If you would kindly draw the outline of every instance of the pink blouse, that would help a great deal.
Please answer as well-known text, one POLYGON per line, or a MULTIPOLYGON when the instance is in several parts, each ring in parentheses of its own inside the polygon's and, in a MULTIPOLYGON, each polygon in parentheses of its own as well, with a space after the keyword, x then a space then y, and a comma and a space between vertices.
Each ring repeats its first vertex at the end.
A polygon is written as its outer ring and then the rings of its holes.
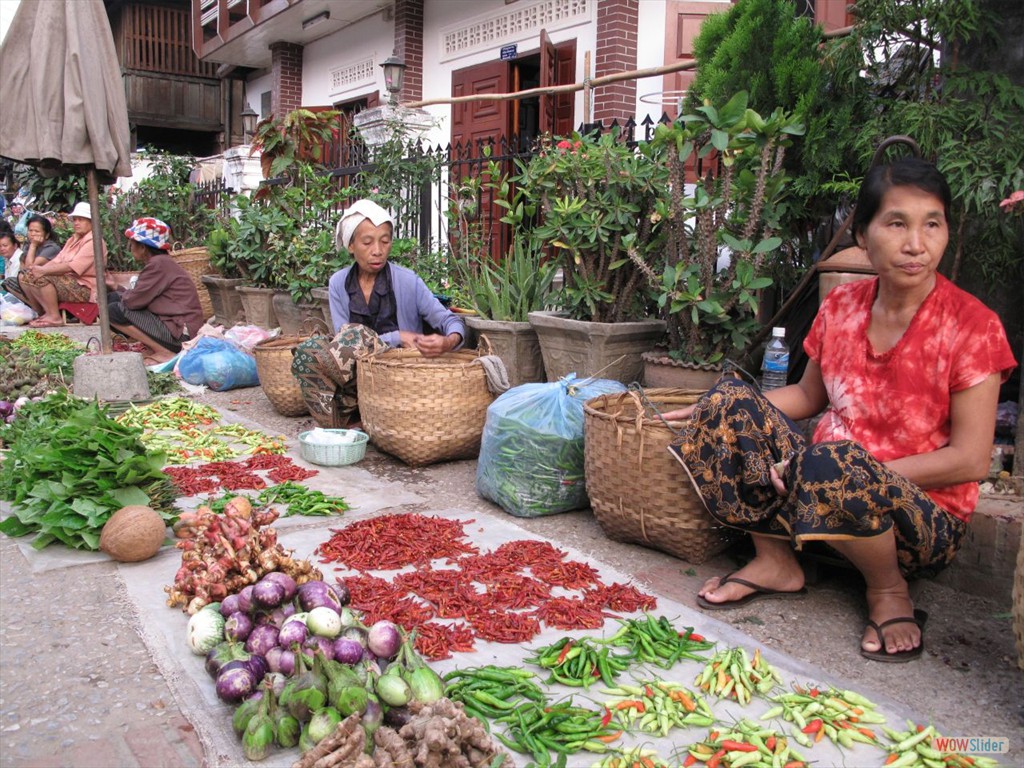
MULTIPOLYGON (((867 333, 879 279, 867 279, 834 288, 827 296, 803 345, 809 357, 819 364, 830 405, 815 430, 814 441, 855 440, 881 462, 934 451, 949 444, 951 395, 976 385, 996 371, 1005 381, 1016 364, 998 316, 973 296, 960 289, 939 274, 934 288, 919 308, 906 331, 894 347, 879 355, 871 346, 867 333)), ((946 511, 966 521, 974 511, 979 493, 977 482, 969 482, 925 491, 946 511)))

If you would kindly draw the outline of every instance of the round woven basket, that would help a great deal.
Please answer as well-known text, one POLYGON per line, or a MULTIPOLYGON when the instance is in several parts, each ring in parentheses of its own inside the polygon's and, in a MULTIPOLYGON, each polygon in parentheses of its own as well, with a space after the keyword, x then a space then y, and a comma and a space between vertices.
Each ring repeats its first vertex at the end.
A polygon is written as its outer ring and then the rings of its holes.
POLYGON ((634 543, 660 550, 694 563, 701 563, 724 549, 732 539, 732 533, 711 518, 679 463, 666 449, 675 435, 661 419, 645 417, 644 399, 661 413, 690 405, 702 396, 701 390, 643 389, 643 398, 633 391, 599 396, 584 405, 584 445, 586 485, 593 512, 606 536, 616 541, 634 543))
POLYGON ((253 349, 260 385, 271 404, 280 415, 292 417, 304 415, 309 412, 298 381, 291 372, 293 349, 309 337, 301 336, 287 336, 270 338, 256 344, 253 349))
POLYGON ((1018 654, 1018 666, 1024 671, 1024 532, 1022 532, 1014 576, 1012 594, 1012 620, 1018 654))
POLYGON ((219 274, 217 270, 211 266, 209 252, 206 246, 173 250, 168 253, 174 261, 186 271, 196 288, 205 321, 214 315, 214 310, 208 289, 201 279, 204 274, 219 274))
POLYGON ((416 350, 390 349, 371 353, 359 358, 356 366, 359 410, 363 426, 374 445, 412 466, 421 466, 442 461, 478 457, 487 407, 494 398, 487 386, 484 367, 475 362, 480 352, 464 350, 446 353, 434 358, 425 358, 416 350))

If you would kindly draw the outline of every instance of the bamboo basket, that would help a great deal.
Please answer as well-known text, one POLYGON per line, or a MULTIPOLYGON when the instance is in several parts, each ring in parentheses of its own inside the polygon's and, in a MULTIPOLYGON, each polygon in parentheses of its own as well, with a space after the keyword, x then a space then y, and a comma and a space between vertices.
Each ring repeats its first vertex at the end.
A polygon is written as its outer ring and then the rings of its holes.
POLYGON ((208 319, 214 315, 213 305, 207 288, 201 279, 204 274, 220 274, 211 264, 209 250, 205 247, 193 247, 191 248, 177 248, 169 252, 170 257, 185 270, 195 286, 201 305, 204 321, 208 319))
MULTIPOLYGON (((626 392, 595 397, 584 405, 584 448, 586 485, 593 512, 606 536, 612 540, 638 544, 659 550, 696 564, 702 563, 725 548, 732 540, 732 533, 711 518, 681 466, 667 449, 675 434, 660 419, 644 417, 643 400, 636 392, 626 392)), ((704 393, 696 390, 664 389, 644 389, 644 397, 662 413, 694 403, 704 393)))
POLYGON ((309 412, 298 381, 291 372, 291 367, 294 349, 309 337, 303 336, 285 336, 267 339, 256 344, 253 349, 260 385, 271 404, 280 415, 289 417, 302 416, 309 412))
POLYGON ((1012 592, 1012 621, 1018 655, 1018 666, 1024 671, 1024 531, 1022 531, 1014 576, 1012 592))
POLYGON ((423 358, 417 350, 389 349, 367 354, 359 358, 356 366, 359 409, 363 427, 377 447, 394 455, 410 466, 422 466, 448 460, 478 457, 487 408, 494 398, 488 387, 483 366, 474 363, 481 352, 464 350, 446 353, 434 358, 423 358))

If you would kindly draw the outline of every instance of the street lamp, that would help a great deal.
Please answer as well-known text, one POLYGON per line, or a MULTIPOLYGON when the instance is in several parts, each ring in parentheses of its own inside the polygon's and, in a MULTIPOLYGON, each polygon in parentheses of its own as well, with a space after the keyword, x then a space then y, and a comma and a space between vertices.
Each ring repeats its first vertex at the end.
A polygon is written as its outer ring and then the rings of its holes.
POLYGON ((244 110, 240 114, 243 132, 243 139, 245 143, 249 143, 255 132, 258 116, 247 102, 244 110))
POLYGON ((404 60, 400 59, 393 52, 392 56, 385 60, 381 65, 384 72, 385 84, 386 88, 390 95, 389 103, 393 106, 397 106, 398 102, 398 95, 401 91, 403 86, 404 74, 406 67, 404 60))

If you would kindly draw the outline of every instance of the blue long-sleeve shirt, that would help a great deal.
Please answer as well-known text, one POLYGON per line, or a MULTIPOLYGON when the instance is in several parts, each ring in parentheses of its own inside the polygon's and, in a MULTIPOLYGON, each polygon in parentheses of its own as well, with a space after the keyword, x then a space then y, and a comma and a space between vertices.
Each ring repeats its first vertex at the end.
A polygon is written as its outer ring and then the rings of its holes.
MULTIPOLYGON (((422 279, 412 270, 389 262, 385 267, 390 270, 391 285, 394 293, 399 331, 382 334, 380 339, 392 347, 401 347, 400 330, 423 333, 425 322, 444 335, 459 333, 463 340, 458 346, 462 346, 466 336, 466 330, 463 322, 456 314, 446 309, 434 295, 422 279)), ((348 276, 354 265, 343 268, 334 274, 329 281, 329 303, 335 332, 350 321, 349 297, 345 286, 348 276)))

